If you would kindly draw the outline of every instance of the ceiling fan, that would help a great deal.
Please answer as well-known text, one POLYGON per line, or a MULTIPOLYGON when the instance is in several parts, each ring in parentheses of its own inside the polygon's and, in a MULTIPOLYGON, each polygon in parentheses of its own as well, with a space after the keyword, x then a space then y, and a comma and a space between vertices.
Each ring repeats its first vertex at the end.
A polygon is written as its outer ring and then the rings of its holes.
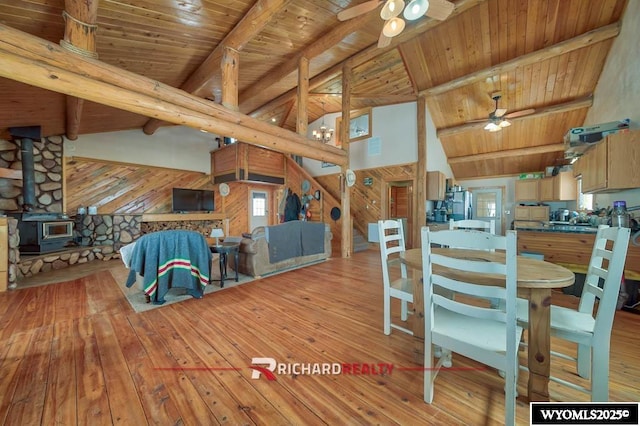
POLYGON ((380 12, 380 16, 385 22, 378 41, 378 47, 385 47, 389 45, 392 37, 399 35, 405 27, 405 21, 399 16, 404 10, 403 17, 409 21, 416 20, 425 15, 437 20, 444 20, 454 11, 454 4, 446 0, 410 0, 406 7, 403 0, 370 0, 342 11, 338 13, 337 17, 339 21, 345 21, 356 17, 371 11, 384 4, 380 12))
MULTIPOLYGON (((491 132, 496 132, 501 130, 506 127, 511 125, 507 118, 516 118, 532 114, 536 111, 531 108, 507 114, 507 109, 503 108, 498 108, 498 102, 501 98, 501 93, 494 93, 491 97, 495 102, 495 109, 489 115, 488 119, 489 121, 484 129, 491 132)), ((470 122, 481 122, 486 120, 474 120, 470 122)))

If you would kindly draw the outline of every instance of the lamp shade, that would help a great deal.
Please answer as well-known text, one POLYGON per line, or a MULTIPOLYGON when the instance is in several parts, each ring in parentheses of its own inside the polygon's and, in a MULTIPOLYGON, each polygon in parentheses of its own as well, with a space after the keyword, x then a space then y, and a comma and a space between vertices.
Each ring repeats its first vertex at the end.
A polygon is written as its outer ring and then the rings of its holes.
POLYGON ((419 18, 425 14, 429 6, 428 0, 412 0, 406 7, 403 14, 404 18, 408 20, 415 20, 419 18))
POLYGON ((222 229, 218 228, 213 228, 209 237, 216 238, 224 237, 224 233, 222 229))
POLYGON ((380 13, 381 18, 384 20, 388 20, 397 16, 401 13, 404 6, 404 0, 387 0, 380 13))
POLYGON ((385 24, 383 28, 383 32, 384 36, 389 37, 393 37, 399 35, 403 30, 405 26, 405 21, 400 18, 392 18, 385 24))

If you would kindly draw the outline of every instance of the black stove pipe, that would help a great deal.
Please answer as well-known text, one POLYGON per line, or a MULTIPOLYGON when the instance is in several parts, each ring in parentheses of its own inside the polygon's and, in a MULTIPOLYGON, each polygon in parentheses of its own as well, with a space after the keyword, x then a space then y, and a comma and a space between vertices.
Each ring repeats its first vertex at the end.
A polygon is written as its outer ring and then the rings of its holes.
POLYGON ((41 140, 41 126, 29 126, 27 127, 15 127, 9 128, 9 132, 14 139, 20 140, 23 181, 23 211, 27 212, 33 210, 36 205, 35 168, 34 162, 33 145, 33 140, 41 140))

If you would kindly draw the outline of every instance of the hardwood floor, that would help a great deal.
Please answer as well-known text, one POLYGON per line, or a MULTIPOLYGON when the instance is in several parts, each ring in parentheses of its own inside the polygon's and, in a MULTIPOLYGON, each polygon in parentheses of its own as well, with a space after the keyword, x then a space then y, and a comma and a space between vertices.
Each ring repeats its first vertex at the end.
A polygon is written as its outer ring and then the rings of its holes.
MULTIPOLYGON (((454 370, 442 371, 437 379, 434 404, 425 404, 422 399, 422 376, 413 362, 412 337, 394 330, 390 336, 382 334, 382 294, 378 251, 358 252, 350 259, 333 258, 327 262, 259 280, 195 299, 138 314, 134 313, 115 281, 127 274, 120 262, 113 262, 109 269, 99 268, 88 275, 68 270, 66 282, 24 288, 0 294, 0 423, 7 425, 66 424, 225 424, 294 425, 339 424, 503 424, 504 408, 503 381, 495 371, 481 368, 480 364, 454 355, 454 370), (319 375, 276 373, 274 382, 265 378, 253 379, 251 365, 254 357, 274 358, 278 363, 331 363, 365 365, 377 373, 382 363, 392 369, 390 374, 319 375)), ((640 401, 640 358, 636 331, 640 317, 627 312, 617 312, 611 341, 611 401, 640 401)), ((518 424, 529 424, 529 406, 526 400, 527 374, 519 376, 517 415, 518 424)), ((589 401, 589 396, 552 383, 549 390, 553 401, 589 401)), ((561 377, 574 376, 572 367, 554 358, 551 371, 561 377)), ((554 293, 554 303, 575 304, 575 297, 554 293)))

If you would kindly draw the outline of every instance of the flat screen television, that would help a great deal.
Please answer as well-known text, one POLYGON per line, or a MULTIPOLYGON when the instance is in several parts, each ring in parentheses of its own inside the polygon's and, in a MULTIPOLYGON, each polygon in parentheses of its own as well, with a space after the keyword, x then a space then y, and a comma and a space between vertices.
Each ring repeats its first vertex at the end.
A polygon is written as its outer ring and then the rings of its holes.
POLYGON ((210 190, 184 189, 180 188, 173 188, 172 195, 172 212, 179 212, 208 211, 214 211, 214 192, 210 190))

